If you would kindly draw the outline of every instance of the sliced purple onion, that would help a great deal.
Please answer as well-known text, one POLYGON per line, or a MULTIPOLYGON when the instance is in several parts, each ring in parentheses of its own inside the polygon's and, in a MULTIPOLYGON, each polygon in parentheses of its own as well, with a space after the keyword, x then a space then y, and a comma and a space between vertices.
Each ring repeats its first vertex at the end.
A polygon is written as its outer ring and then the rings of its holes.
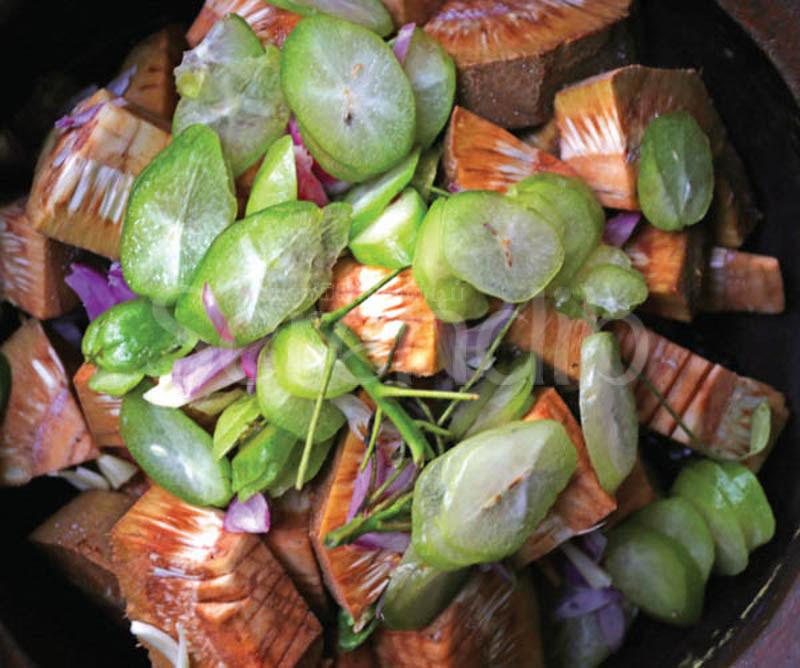
POLYGON ((626 619, 624 610, 621 604, 621 593, 620 599, 601 608, 595 612, 595 617, 604 639, 611 652, 616 652, 621 646, 623 642, 626 630, 626 619))
POLYGON ((126 70, 110 81, 106 86, 107 90, 118 97, 124 95, 130 85, 131 79, 136 73, 138 68, 135 64, 132 67, 126 70))
POLYGON ((74 263, 70 265, 72 273, 65 277, 65 281, 78 296, 83 304, 88 316, 91 321, 116 304, 136 298, 135 294, 128 288, 123 279, 124 288, 116 283, 116 278, 112 282, 111 273, 107 276, 96 270, 81 264, 74 263))
POLYGON ((263 338, 245 347, 241 352, 241 362, 242 368, 249 381, 255 381, 257 377, 258 357, 267 339, 263 338))
POLYGON ((620 591, 610 587, 599 589, 581 586, 567 588, 563 597, 553 611, 553 618, 557 620, 583 616, 599 610, 612 603, 618 603, 623 599, 620 591))
POLYGON ((450 183, 447 187, 448 192, 455 194, 456 193, 461 192, 465 189, 455 184, 450 183))
POLYGON ((314 161, 307 149, 303 146, 295 145, 294 150, 297 179, 298 199, 312 202, 321 207, 327 205, 330 201, 320 181, 313 171, 314 161))
MULTIPOLYGON (((287 131, 292 138, 293 143, 295 147, 302 148, 311 159, 311 168, 312 176, 315 176, 328 196, 333 196, 341 194, 350 188, 352 184, 340 180, 327 173, 313 158, 308 151, 303 140, 295 117, 292 114, 287 127, 287 131)), ((298 192, 300 192, 300 171, 298 163, 297 150, 295 154, 296 162, 296 168, 298 171, 298 192)))
POLYGON ((400 63, 403 64, 406 57, 412 36, 416 27, 416 24, 412 22, 402 26, 398 32, 393 48, 393 52, 400 63))
POLYGON ((83 110, 73 112, 58 119, 55 123, 56 128, 63 131, 80 127, 92 121, 105 103, 101 102, 83 110))
POLYGON ((242 349, 226 349, 209 346, 199 351, 177 360, 173 363, 172 374, 172 379, 175 385, 183 392, 188 395, 194 395, 198 390, 223 371, 242 355, 242 349))
POLYGON ((580 539, 580 545, 584 552, 596 563, 600 563, 608 541, 606 537, 598 528, 593 531, 582 535, 580 539))
POLYGON ((236 533, 267 533, 270 528, 270 513, 266 498, 263 494, 258 493, 251 496, 246 502, 242 503, 234 499, 229 506, 224 519, 223 526, 224 530, 236 533))
POLYGON ((124 277, 122 268, 120 262, 113 262, 110 267, 108 273, 108 284, 115 298, 120 302, 130 300, 136 298, 137 296, 128 285, 124 277))
POLYGON ((612 584, 610 575, 598 565, 585 553, 570 541, 559 546, 562 552, 580 574, 580 575, 590 587, 599 589, 608 587, 612 584))
POLYGON ((300 133, 298 124, 294 115, 291 115, 288 123, 287 130, 290 135, 291 135, 294 146, 301 146, 305 148, 304 142, 300 133))
POLYGON ((86 324, 86 319, 84 315, 78 311, 73 311, 64 315, 51 319, 47 321, 48 327, 53 330, 74 349, 81 350, 82 341, 86 324))
POLYGON ((202 300, 207 314, 215 329, 222 340, 231 343, 235 342, 230 330, 229 324, 220 309, 210 286, 207 281, 204 285, 202 293, 202 300))
POLYGON ((155 405, 167 407, 178 408, 198 399, 206 397, 220 390, 239 382, 244 379, 245 375, 238 360, 236 360, 203 385, 195 388, 191 394, 187 394, 174 383, 171 372, 160 377, 158 384, 146 392, 142 397, 147 401, 155 405))
POLYGON ((607 221, 604 230, 603 237, 603 241, 608 244, 621 247, 628 241, 641 219, 641 212, 623 212, 614 216, 607 221))
POLYGON ((331 400, 337 407, 347 417, 349 430, 363 439, 367 436, 370 420, 373 413, 364 401, 352 394, 345 394, 331 400))
POLYGON ((357 539, 354 544, 368 549, 377 550, 387 550, 400 553, 404 553, 408 549, 411 540, 411 536, 409 532, 373 532, 364 534, 357 539))

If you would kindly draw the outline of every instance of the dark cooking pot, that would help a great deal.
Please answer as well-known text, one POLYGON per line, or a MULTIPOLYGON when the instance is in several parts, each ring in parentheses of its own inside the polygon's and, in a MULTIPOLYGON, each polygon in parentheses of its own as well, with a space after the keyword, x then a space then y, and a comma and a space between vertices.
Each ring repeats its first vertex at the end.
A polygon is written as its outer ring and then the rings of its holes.
MULTIPOLYGON (((793 414, 800 410, 800 349, 792 345, 800 339, 800 264, 794 260, 800 251, 800 53, 800 2, 794 0, 641 0, 637 19, 645 36, 640 61, 656 66, 699 67, 736 146, 745 160, 766 219, 748 242, 747 249, 778 256, 782 264, 787 293, 787 311, 783 316, 701 315, 692 326, 657 321, 656 328, 715 361, 724 362, 787 393, 793 414)), ((624 648, 608 663, 629 666, 690 666, 701 658, 709 665, 783 666, 800 665, 800 637, 796 613, 800 611, 800 586, 792 590, 800 567, 800 486, 795 481, 800 468, 800 424, 793 418, 761 475, 778 521, 775 539, 752 555, 748 571, 734 579, 716 578, 709 584, 703 623, 687 631, 638 620, 624 648)), ((96 0, 36 2, 0 0, 0 91, 0 127, 11 122, 22 125, 21 143, 37 141, 38 121, 18 112, 32 96, 56 96, 56 88, 108 80, 134 41, 172 20, 188 23, 200 7, 200 0, 141 0, 135 3, 104 3, 96 0)), ((0 579, 0 620, 35 663, 44 666, 147 665, 145 653, 135 649, 125 626, 94 607, 46 565, 25 541, 26 534, 72 495, 64 484, 45 478, 20 489, 0 490, 3 557, 0 579)), ((5 162, 0 168, 0 195, 5 199, 24 192, 30 177, 28 165, 5 162)), ((0 634, 0 665, 15 665, 2 648, 9 642, 0 634)), ((4 329, 10 328, 8 312, 4 312, 4 329)))

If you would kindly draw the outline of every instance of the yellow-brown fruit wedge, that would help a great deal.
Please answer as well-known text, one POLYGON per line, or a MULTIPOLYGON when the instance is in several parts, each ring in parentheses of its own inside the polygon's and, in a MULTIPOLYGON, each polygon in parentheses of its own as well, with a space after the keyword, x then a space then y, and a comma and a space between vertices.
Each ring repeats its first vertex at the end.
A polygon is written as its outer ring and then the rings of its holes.
POLYGON ((179 623, 186 633, 192 666, 294 666, 302 660, 319 660, 322 642, 320 625, 276 559, 257 534, 224 532, 222 511, 186 504, 154 484, 112 529, 113 561, 121 591, 127 603, 126 613, 129 618, 153 625, 177 639, 179 623))
POLYGON ((24 200, 0 208, 0 297, 12 303, 36 318, 45 319, 60 316, 74 308, 79 302, 78 298, 63 279, 69 272, 69 264, 76 260, 79 253, 78 249, 51 239, 32 228, 26 212, 24 200))
POLYGON ((604 527, 609 528, 617 524, 630 515, 641 508, 652 503, 660 498, 660 494, 653 483, 641 458, 637 457, 634 468, 616 491, 617 508, 608 518, 604 527))
POLYGON ((446 134, 444 147, 443 164, 448 185, 468 190, 491 190, 503 192, 510 186, 528 176, 543 172, 552 172, 575 177, 574 170, 548 153, 525 143, 507 131, 462 107, 456 106, 453 110, 446 134))
POLYGON ((554 549, 560 544, 602 522, 617 506, 614 498, 603 489, 592 466, 580 426, 563 400, 554 388, 542 388, 535 391, 533 407, 520 419, 527 421, 546 419, 556 420, 564 426, 575 447, 578 456, 576 468, 567 486, 559 495, 554 505, 527 541, 513 556, 515 566, 521 568, 554 549))
POLYGON ((277 499, 271 499, 269 503, 271 520, 270 530, 264 537, 267 544, 273 554, 293 581, 298 590, 318 616, 323 616, 330 611, 321 574, 310 538, 310 524, 312 509, 312 494, 308 485, 302 491, 290 490, 277 499))
POLYGON ((388 584, 388 577, 402 555, 391 551, 370 549, 353 544, 327 549, 323 543, 325 536, 331 531, 345 525, 359 467, 366 449, 363 437, 348 430, 338 445, 335 456, 325 477, 320 486, 311 525, 311 539, 326 585, 338 604, 347 611, 358 627, 365 612, 378 598, 388 584))
POLYGON ((280 48, 302 16, 286 10, 281 9, 262 0, 206 0, 198 15, 186 35, 189 46, 193 48, 198 45, 217 21, 230 13, 235 13, 247 22, 264 45, 272 44, 280 48))
POLYGON ((715 161, 715 189, 711 212, 712 228, 712 236, 716 244, 726 247, 739 248, 762 217, 755 205, 755 197, 743 163, 733 146, 729 142, 724 145, 720 154, 715 161))
POLYGON ((648 288, 649 295, 641 310, 667 318, 688 322, 692 320, 700 296, 706 260, 705 255, 705 230, 703 226, 696 226, 680 231, 664 231, 646 222, 639 227, 624 248, 632 260, 633 267, 642 273, 648 288))
POLYGON ((73 378, 73 384, 85 419, 94 441, 100 447, 126 447, 119 430, 120 412, 122 398, 96 392, 87 386, 95 372, 96 367, 86 361, 78 370, 73 378))
POLYGON ((538 603, 528 573, 519 572, 516 587, 495 573, 476 573, 453 602, 426 627, 415 631, 392 631, 385 627, 379 628, 375 635, 375 649, 380 665, 396 668, 478 668, 485 666, 521 666, 536 668, 544 665, 543 658, 538 603))
POLYGON ((381 0, 390 14, 394 24, 398 27, 402 26, 408 23, 415 23, 419 26, 423 26, 434 14, 444 2, 444 0, 381 0))
POLYGON ((711 252, 705 276, 701 304, 702 310, 710 312, 745 312, 771 314, 783 313, 785 306, 784 286, 778 259, 773 257, 742 252, 716 246, 711 252))
POLYGON ((12 378, 11 392, 5 416, 0 429, 0 485, 23 485, 35 476, 57 471, 97 457, 99 452, 92 439, 77 403, 71 392, 70 381, 61 360, 48 339, 39 321, 30 318, 0 348, 10 362, 12 378))
POLYGON ((76 112, 85 112, 92 118, 81 126, 61 131, 55 130, 39 158, 27 209, 32 224, 38 231, 62 241, 113 259, 118 259, 121 227, 129 194, 137 175, 169 142, 170 134, 133 113, 129 108, 118 106, 108 92, 102 89, 76 107, 76 112))
POLYGON ((560 148, 559 144, 560 136, 557 123, 554 117, 543 125, 519 135, 523 142, 548 153, 556 157, 560 156, 560 148))
POLYGON ((425 27, 427 33, 438 40, 451 55, 457 67, 457 97, 459 104, 504 127, 511 128, 530 127, 547 121, 551 114, 554 94, 564 85, 629 62, 631 48, 623 21, 629 14, 630 0, 509 0, 502 2, 491 0, 451 0, 438 11, 425 27))
MULTIPOLYGON (((438 354, 439 333, 435 316, 425 300, 414 279, 411 270, 407 269, 346 316, 343 322, 351 328, 364 344, 367 356, 376 367, 381 368, 387 361, 398 334, 405 323, 406 330, 395 352, 390 371, 403 372, 420 376, 432 376, 443 367, 438 354)), ((350 258, 344 258, 335 265, 331 287, 320 303, 322 310, 331 311, 348 304, 392 272, 388 269, 363 265, 350 258)))
POLYGON ((182 28, 177 25, 171 25, 150 36, 135 46, 123 63, 120 71, 125 72, 134 68, 129 84, 123 95, 129 102, 151 113, 155 116, 171 123, 178 97, 174 81, 173 71, 180 63, 183 52, 187 47, 182 28))
POLYGON ((110 532, 115 523, 128 511, 136 499, 126 494, 99 490, 92 490, 81 493, 31 533, 30 539, 44 550, 57 566, 61 568, 72 582, 99 603, 111 608, 118 619, 124 611, 124 602, 112 566, 112 549, 110 532))

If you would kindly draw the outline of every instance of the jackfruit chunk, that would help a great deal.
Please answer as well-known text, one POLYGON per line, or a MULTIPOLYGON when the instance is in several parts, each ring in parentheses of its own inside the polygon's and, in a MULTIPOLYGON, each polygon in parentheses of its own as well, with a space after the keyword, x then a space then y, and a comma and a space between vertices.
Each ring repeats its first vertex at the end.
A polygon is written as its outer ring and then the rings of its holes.
POLYGON ((639 455, 632 471, 616 491, 617 508, 609 517, 604 526, 608 528, 617 524, 630 515, 641 508, 661 498, 659 492, 652 481, 642 460, 639 455))
POLYGON ((573 169, 548 153, 523 142, 507 131, 462 107, 456 106, 452 113, 445 138, 443 164, 448 185, 467 190, 491 190, 503 192, 510 186, 528 176, 543 172, 552 172, 568 176, 576 176, 573 169))
POLYGON ((199 44, 217 21, 230 13, 237 14, 247 22, 264 45, 272 44, 280 48, 285 40, 302 17, 301 15, 279 8, 262 0, 206 0, 198 15, 186 35, 186 39, 190 47, 194 48, 199 44))
POLYGON ((511 128, 529 127, 547 121, 551 113, 554 94, 564 85, 626 63, 632 50, 623 20, 628 16, 631 0, 508 0, 501 2, 490 0, 452 0, 444 5, 425 26, 425 31, 440 42, 453 58, 457 68, 459 104, 504 127, 511 128))
MULTIPOLYGON (((435 375, 442 367, 438 353, 439 336, 436 318, 423 296, 413 277, 411 270, 407 269, 346 316, 343 322, 351 328, 364 344, 367 356, 377 368, 381 368, 386 362, 399 331, 404 323, 407 328, 396 350, 390 370, 422 376, 435 375)), ((322 310, 331 311, 348 304, 390 273, 389 269, 363 265, 349 258, 344 258, 335 265, 331 287, 320 303, 322 310)))
POLYGON ((396 27, 399 27, 409 23, 415 23, 419 26, 423 26, 439 8, 443 4, 444 0, 381 0, 389 12, 396 27))
POLYGON ((0 429, 0 485, 23 485, 35 476, 57 471, 95 458, 99 455, 70 387, 70 381, 61 360, 48 339, 39 321, 30 318, 0 348, 10 362, 12 378, 11 391, 5 416, 0 429))
POLYGON ((118 259, 121 228, 129 194, 137 175, 169 142, 171 135, 123 106, 119 106, 108 92, 102 89, 79 104, 73 114, 82 113, 90 117, 84 124, 65 130, 55 130, 40 156, 26 210, 34 227, 43 234, 113 259, 118 259))
POLYGON ((86 361, 78 370, 73 378, 73 384, 87 425, 94 441, 100 447, 125 447, 119 428, 122 398, 97 392, 89 388, 88 384, 95 372, 96 367, 86 361))
POLYGON ((154 484, 112 529, 113 561, 129 619, 151 624, 177 639, 179 623, 186 633, 192 666, 294 666, 302 660, 318 661, 321 650, 321 626, 261 538, 254 534, 226 532, 223 528, 223 513, 215 509, 197 507, 181 501, 154 484))
POLYGON ((704 311, 715 312, 746 312, 772 314, 782 313, 785 308, 785 298, 783 281, 778 259, 773 257, 742 252, 720 247, 716 247, 712 249, 703 287, 701 306, 704 311))
POLYGON ((494 572, 476 572, 455 600, 426 627, 415 631, 392 631, 385 627, 379 628, 375 635, 375 649, 380 665, 396 668, 477 668, 484 666, 523 666, 534 668, 544 666, 538 602, 528 574, 520 571, 515 585, 494 572))
POLYGON ((609 495, 601 486, 590 461, 580 426, 563 400, 554 388, 542 388, 536 391, 533 406, 521 419, 527 421, 546 419, 555 420, 563 424, 575 447, 578 457, 576 468, 567 486, 558 497, 554 505, 532 535, 514 556, 514 564, 520 568, 548 553, 560 544, 602 522, 617 506, 613 496, 609 495))
POLYGON ((12 303, 36 318, 45 319, 60 316, 74 308, 79 302, 78 298, 63 279, 69 272, 69 264, 76 260, 79 253, 78 249, 51 239, 35 230, 31 225, 25 210, 25 202, 22 200, 0 208, 0 297, 12 303))

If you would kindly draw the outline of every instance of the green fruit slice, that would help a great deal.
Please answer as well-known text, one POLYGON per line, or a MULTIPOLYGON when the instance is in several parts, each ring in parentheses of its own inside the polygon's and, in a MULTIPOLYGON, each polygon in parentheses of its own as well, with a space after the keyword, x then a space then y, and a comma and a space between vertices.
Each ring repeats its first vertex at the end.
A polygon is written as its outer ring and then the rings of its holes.
POLYGON ((440 143, 421 154, 415 173, 412 179, 411 184, 419 193, 426 204, 430 202, 431 196, 431 190, 436 179, 439 163, 443 153, 443 145, 440 143))
POLYGON ((328 14, 364 27, 384 37, 392 32, 394 28, 391 16, 379 0, 273 0, 270 4, 304 16, 312 16, 319 13, 328 14))
POLYGON ((723 486, 728 483, 725 474, 719 466, 709 461, 692 462, 683 468, 674 482, 671 493, 684 498, 691 502, 704 518, 709 528, 715 543, 715 570, 724 575, 735 575, 745 570, 748 562, 748 553, 747 544, 738 517, 722 490, 723 486))
POLYGON ((680 496, 656 501, 638 511, 630 520, 657 532, 668 536, 682 545, 695 561, 704 581, 708 579, 714 560, 714 541, 703 517, 690 502, 680 496))
POLYGON ((386 207, 383 212, 350 241, 349 247, 354 257, 363 264, 394 269, 406 267, 412 263, 416 246, 419 228, 425 216, 426 208, 422 199, 414 188, 406 188, 400 196, 386 207))
POLYGON ((216 239, 200 263, 188 291, 177 303, 175 318, 212 345, 231 345, 223 340, 206 312, 203 296, 207 284, 237 346, 246 345, 274 331, 282 321, 309 308, 325 291, 330 282, 332 266, 345 245, 350 222, 348 205, 337 203, 320 210, 314 203, 295 201, 274 206, 252 215, 230 227, 216 239))
POLYGON ((482 317, 488 310, 488 300, 467 282, 456 277, 444 258, 444 223, 442 215, 446 205, 445 200, 440 198, 431 205, 419 229, 413 264, 413 275, 426 301, 439 319, 445 322, 457 322, 482 317))
POLYGON ((120 414, 120 431, 128 450, 147 475, 163 488, 184 501, 199 506, 225 506, 232 496, 230 480, 230 463, 225 459, 218 460, 213 457, 211 437, 180 410, 155 406, 142 398, 142 393, 151 387, 149 383, 143 383, 141 388, 129 394, 123 399, 120 414))
POLYGON ((748 469, 737 462, 719 462, 718 465, 722 470, 729 482, 723 486, 722 490, 740 522, 748 550, 751 551, 772 539, 775 531, 775 520, 772 510, 761 485, 756 476, 748 469))
POLYGON ((410 83, 390 48, 376 35, 367 29, 330 16, 318 15, 300 21, 284 43, 282 50, 281 81, 286 98, 297 119, 306 146, 322 167, 334 176, 345 181, 358 182, 385 172, 400 162, 411 151, 415 129, 415 103, 410 83))
POLYGON ((239 176, 258 159, 275 139, 284 133, 289 117, 289 110, 284 99, 280 84, 280 51, 270 44, 264 49, 246 22, 235 14, 229 14, 216 24, 197 48, 185 54, 183 62, 176 70, 176 81, 181 97, 173 118, 173 134, 177 134, 190 125, 201 123, 213 128, 219 135, 224 153, 235 176, 239 176))
POLYGON ((350 234, 351 239, 359 234, 384 211, 386 207, 408 184, 414 175, 420 154, 420 149, 415 149, 396 166, 384 174, 352 188, 345 197, 344 201, 351 205, 353 209, 353 221, 350 234))
POLYGON ((139 384, 145 375, 143 371, 121 372, 111 372, 101 368, 97 368, 88 383, 89 388, 95 392, 106 394, 113 396, 123 396, 139 384))
POLYGON ((605 215, 602 207, 594 194, 583 181, 577 178, 550 173, 543 173, 528 177, 510 188, 508 194, 511 198, 533 211, 550 223, 559 232, 564 248, 564 262, 553 282, 555 286, 567 284, 586 261, 600 242, 605 224, 605 215))
MULTIPOLYGON (((276 334, 272 343, 275 375, 282 388, 296 396, 315 400, 324 381, 325 363, 328 347, 323 341, 310 320, 294 321, 281 328, 276 334)), ((358 382, 340 359, 336 359, 325 397, 330 399, 352 391, 358 386, 358 382)))
POLYGON ((449 119, 455 95, 456 85, 456 69, 452 58, 436 40, 419 28, 415 28, 403 63, 403 68, 411 84, 416 104, 416 143, 423 147, 429 147, 439 134, 449 119))
POLYGON ((589 455, 601 485, 606 491, 613 494, 632 469, 637 459, 639 424, 634 397, 628 380, 624 375, 618 343, 611 333, 601 332, 585 337, 581 349, 581 369, 579 385, 579 400, 582 429, 589 455))
POLYGON ((214 239, 235 220, 237 208, 233 182, 224 158, 219 138, 213 130, 203 125, 192 125, 175 137, 138 176, 131 193, 122 229, 121 244, 121 262, 125 278, 134 291, 159 303, 172 304, 185 291, 200 260, 214 239))
POLYGON ((246 208, 246 216, 281 203, 297 200, 297 180, 294 147, 291 135, 285 135, 274 142, 267 152, 254 180, 246 208))
POLYGON ((263 423, 263 417, 258 406, 257 398, 249 394, 245 394, 226 407, 217 420, 213 435, 213 453, 215 458, 219 459, 223 457, 256 428, 263 423))
POLYGON ((648 288, 643 276, 638 270, 625 268, 615 264, 598 264, 589 269, 573 287, 574 295, 596 310, 599 315, 612 319, 620 319, 625 317, 648 298, 648 288))
MULTIPOLYGON (((298 443, 297 447, 293 449, 287 462, 282 470, 273 482, 266 488, 270 497, 275 498, 279 497, 295 486, 297 475, 303 452, 302 444, 298 443)), ((308 465, 302 483, 305 484, 314 478, 319 472, 336 440, 332 438, 312 445, 308 465)), ((250 490, 249 486, 240 493, 250 490)), ((256 488, 253 493, 261 490, 256 488)))
POLYGON ((298 441, 296 436, 273 425, 267 425, 246 441, 241 447, 232 461, 232 485, 235 493, 247 486, 265 488, 275 480, 286 464, 298 441))
POLYGON ((412 630, 424 628, 439 615, 450 603, 460 590, 469 576, 469 569, 454 571, 440 571, 421 560, 412 546, 409 546, 399 563, 392 572, 383 598, 382 619, 388 628, 396 630, 412 630))
MULTIPOLYGON (((283 388, 277 377, 275 370, 272 345, 267 342, 259 356, 256 388, 259 406, 263 415, 272 423, 284 430, 290 432, 300 439, 305 439, 314 412, 315 400, 296 397, 283 388)), ((320 442, 332 438, 344 424, 346 419, 343 413, 330 401, 324 400, 314 436, 314 442, 320 442)))
POLYGON ((665 535, 630 522, 619 526, 609 533, 605 556, 605 567, 612 578, 613 586, 621 591, 627 599, 658 620, 679 626, 692 625, 699 620, 702 610, 705 584, 700 572, 692 558, 681 544, 665 535))
POLYGON ((493 192, 471 191, 456 193, 447 199, 442 214, 444 256, 453 273, 482 293, 513 302, 527 301, 540 293, 557 274, 564 261, 564 250, 557 231, 543 218, 508 198, 493 192))

